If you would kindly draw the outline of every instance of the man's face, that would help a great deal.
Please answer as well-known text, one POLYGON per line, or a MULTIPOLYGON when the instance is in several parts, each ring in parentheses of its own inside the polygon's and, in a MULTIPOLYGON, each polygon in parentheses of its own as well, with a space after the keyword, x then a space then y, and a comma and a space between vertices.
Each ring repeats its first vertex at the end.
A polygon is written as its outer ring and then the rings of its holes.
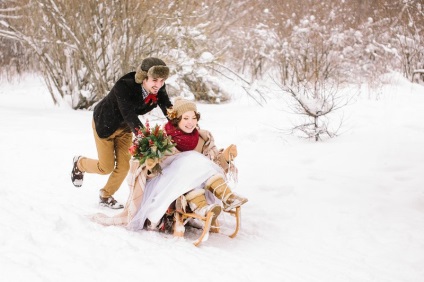
POLYGON ((143 80, 143 86, 147 91, 149 93, 153 94, 157 94, 160 88, 164 85, 165 81, 165 79, 163 78, 155 78, 147 77, 147 79, 143 80))

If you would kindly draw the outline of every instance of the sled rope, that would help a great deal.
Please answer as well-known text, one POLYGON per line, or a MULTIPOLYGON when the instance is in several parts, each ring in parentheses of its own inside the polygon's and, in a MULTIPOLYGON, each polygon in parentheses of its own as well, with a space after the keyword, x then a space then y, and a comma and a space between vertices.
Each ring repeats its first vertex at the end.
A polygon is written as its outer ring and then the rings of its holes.
MULTIPOLYGON (((226 179, 227 179, 235 184, 233 185, 236 186, 237 186, 238 182, 238 174, 237 169, 235 163, 235 159, 233 155, 231 153, 229 156, 229 160, 228 165, 229 163, 228 169, 226 175, 226 179)), ((228 185, 228 181, 227 182, 228 185)))

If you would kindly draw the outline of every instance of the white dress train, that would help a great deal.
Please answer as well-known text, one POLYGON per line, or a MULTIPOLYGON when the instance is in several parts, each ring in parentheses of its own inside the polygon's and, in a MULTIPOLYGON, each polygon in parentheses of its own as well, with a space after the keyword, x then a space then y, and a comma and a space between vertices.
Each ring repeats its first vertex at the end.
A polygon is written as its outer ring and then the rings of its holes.
MULTIPOLYGON (((134 217, 128 224, 127 228, 134 231, 143 229, 146 219, 149 219, 152 224, 158 223, 172 202, 182 195, 195 188, 203 188, 206 181, 211 177, 217 174, 225 175, 223 169, 205 156, 196 151, 186 151, 175 155, 170 158, 162 168, 162 173, 152 179, 147 180, 142 201, 139 209, 134 217)), ((219 202, 209 191, 205 191, 208 203, 219 202)))

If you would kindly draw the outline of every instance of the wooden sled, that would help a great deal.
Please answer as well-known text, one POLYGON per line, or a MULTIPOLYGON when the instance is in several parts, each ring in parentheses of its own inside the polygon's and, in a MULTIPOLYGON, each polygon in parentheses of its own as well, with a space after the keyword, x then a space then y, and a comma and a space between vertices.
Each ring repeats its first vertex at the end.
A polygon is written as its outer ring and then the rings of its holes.
MULTIPOLYGON (((216 226, 212 226, 213 212, 208 212, 205 218, 190 211, 183 195, 175 201, 175 204, 173 234, 176 237, 184 237, 185 230, 185 226, 190 219, 197 219, 202 221, 204 226, 201 235, 192 243, 196 246, 198 246, 204 241, 206 241, 209 235, 209 232, 215 233, 219 233, 220 231, 218 220, 216 220, 216 226)), ((228 236, 231 238, 235 238, 237 234, 240 229, 241 221, 241 207, 237 207, 237 208, 227 211, 222 210, 222 212, 228 213, 236 218, 236 223, 235 230, 228 236)))

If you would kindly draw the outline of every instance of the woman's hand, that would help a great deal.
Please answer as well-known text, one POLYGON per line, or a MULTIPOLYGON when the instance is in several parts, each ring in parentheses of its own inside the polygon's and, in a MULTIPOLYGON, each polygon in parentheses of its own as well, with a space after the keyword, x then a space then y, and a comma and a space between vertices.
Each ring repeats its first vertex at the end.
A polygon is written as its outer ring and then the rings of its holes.
POLYGON ((237 150, 237 146, 233 144, 232 144, 226 148, 223 152, 224 157, 227 162, 228 162, 236 157, 238 153, 237 150))

